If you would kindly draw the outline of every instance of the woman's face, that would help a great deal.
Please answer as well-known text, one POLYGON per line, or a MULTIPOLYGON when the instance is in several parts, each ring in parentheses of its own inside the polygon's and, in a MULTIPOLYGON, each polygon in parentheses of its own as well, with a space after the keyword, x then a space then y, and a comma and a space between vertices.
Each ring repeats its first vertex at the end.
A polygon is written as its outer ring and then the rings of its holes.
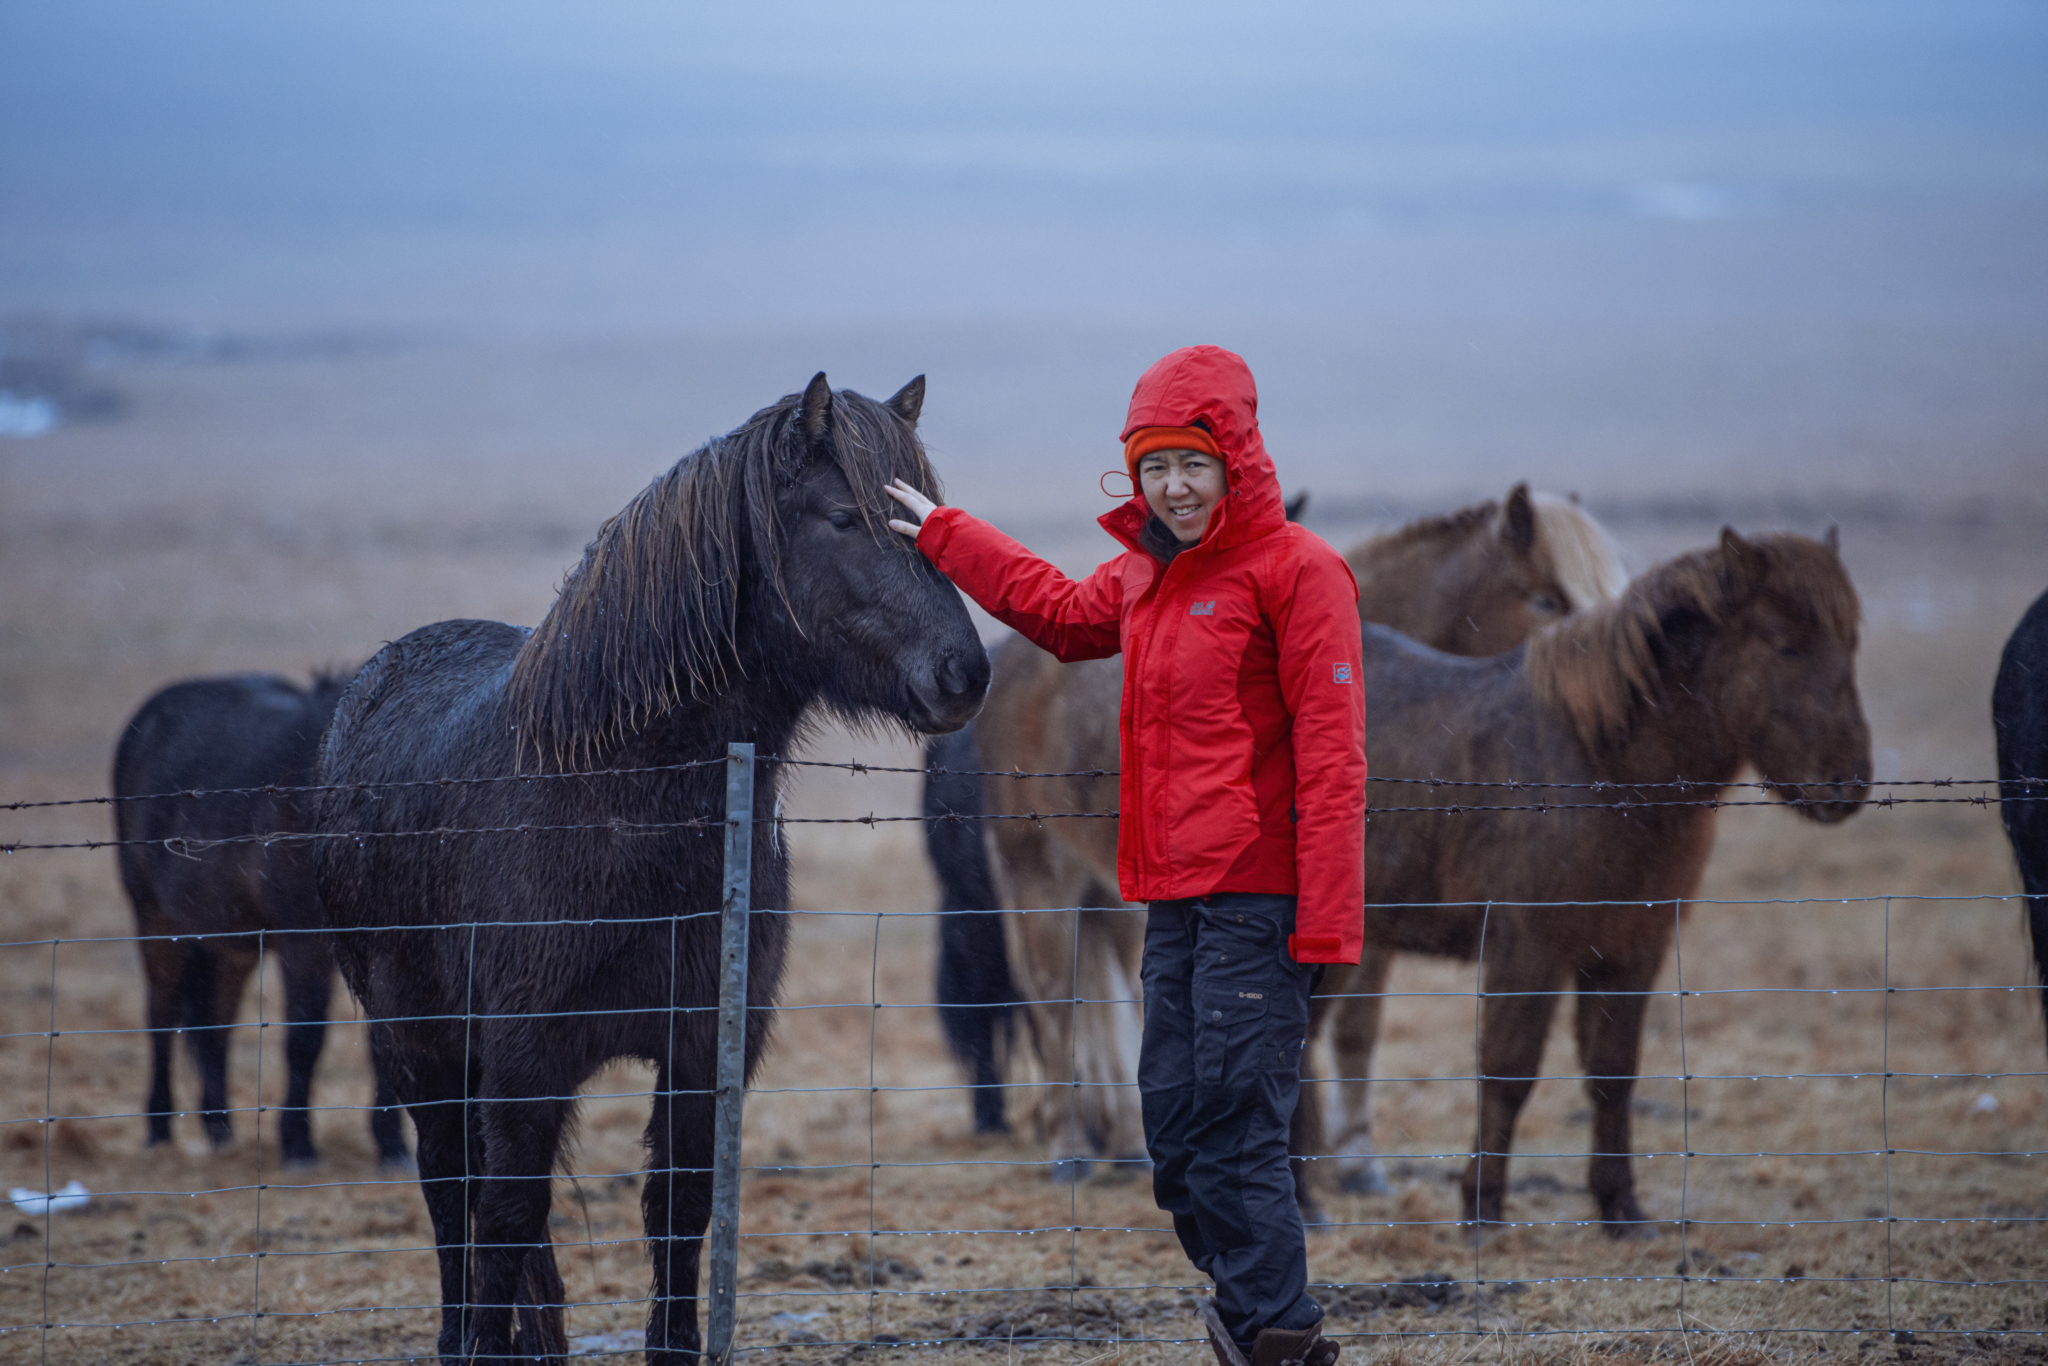
POLYGON ((1223 463, 1218 457, 1194 450, 1162 450, 1145 454, 1139 464, 1139 485, 1151 510, 1181 543, 1192 544, 1202 537, 1214 509, 1228 490, 1223 463))

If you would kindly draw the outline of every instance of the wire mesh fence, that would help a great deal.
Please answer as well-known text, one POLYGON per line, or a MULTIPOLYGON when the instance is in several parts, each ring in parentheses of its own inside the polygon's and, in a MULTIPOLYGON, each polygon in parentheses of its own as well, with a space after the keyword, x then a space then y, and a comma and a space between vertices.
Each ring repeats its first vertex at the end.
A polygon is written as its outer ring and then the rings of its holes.
MULTIPOLYGON (((1383 995, 1386 1025, 1369 1072, 1346 1069, 1341 1039, 1312 1048, 1303 1083, 1324 1093, 1335 1141, 1346 1087, 1370 1100, 1371 1152, 1333 1141, 1298 1168, 1326 1217, 1308 1232, 1312 1289, 1353 1347, 1468 1354, 1591 1344, 1684 1355, 1697 1343, 1849 1353, 1868 1343, 2016 1353, 2048 1335, 2048 1074, 2010 897, 1867 897, 1696 901, 1641 908, 1669 921, 1674 951, 1646 998, 1633 1163, 1647 1218, 1611 1239, 1585 1188, 1584 1079, 1565 1037, 1546 1050, 1512 1152, 1505 1210, 1482 1228, 1466 1223, 1457 1186, 1471 1153, 1485 993, 1475 964, 1403 958, 1383 995)), ((744 1141, 714 1143, 716 1183, 702 1285, 710 1348, 798 1361, 940 1346, 964 1354, 1052 1352, 1057 1360, 1206 1354, 1191 1309, 1205 1284, 1151 1200, 1142 1153, 1087 1147, 1087 1165, 1054 1151, 1076 1092, 1129 1088, 1035 1058, 1026 1023, 1013 1036, 1001 1086, 1010 1132, 974 1135, 968 1092, 932 1025, 934 928, 949 914, 924 907, 816 906, 788 915, 793 956, 775 1014, 777 1043, 745 1094, 744 1141)), ((379 1167, 363 1133, 371 1098, 361 1022, 351 1008, 323 1021, 290 1020, 275 971, 260 972, 238 1032, 224 1115, 236 1139, 215 1151, 201 1136, 189 1079, 179 1096, 173 1143, 144 1149, 144 1091, 152 1032, 136 1007, 134 937, 56 937, 0 943, 0 1152, 21 1184, 0 1253, 0 1354, 14 1360, 432 1360, 442 1301, 434 1238, 413 1172, 379 1167), (323 1023, 334 1037, 309 1113, 324 1153, 316 1166, 285 1166, 274 1138, 284 1067, 269 1040, 279 1031, 323 1023)), ((607 1067, 565 1101, 583 1111, 582 1139, 553 1173, 549 1230, 563 1281, 572 1355, 630 1360, 649 1310, 646 1233, 636 1199, 651 1174, 639 1137, 665 1096, 638 1060, 607 1067)), ((740 1093, 729 1076, 688 1078, 677 1091, 728 1102, 721 1122, 740 1128, 740 1093)), ((182 937, 264 955, 291 931, 182 937)), ((1064 994, 1018 1005, 1140 1008, 1135 996, 1064 994)), ((1032 908, 1014 916, 1142 917, 1142 907, 1032 908)), ((60 859, 104 840, 41 840, 6 847, 60 859)), ((1984 807, 1993 784, 1917 799, 1984 807)), ((419 838, 521 838, 520 830, 397 832, 419 838)), ((720 1002, 699 990, 674 1009, 717 1014, 720 1002)), ((708 934, 723 910, 684 913, 708 934)), ((724 1021, 736 1025, 729 956, 724 1021)))

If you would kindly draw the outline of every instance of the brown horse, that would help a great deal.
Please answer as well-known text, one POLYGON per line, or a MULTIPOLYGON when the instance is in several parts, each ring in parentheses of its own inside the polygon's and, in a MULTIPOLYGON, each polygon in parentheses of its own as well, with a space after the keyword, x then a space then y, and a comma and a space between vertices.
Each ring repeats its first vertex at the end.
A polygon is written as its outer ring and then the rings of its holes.
MULTIPOLYGON (((1037 1132, 1049 1141, 1058 1178, 1079 1179, 1092 1156, 1142 1160, 1144 1144, 1135 1083, 1141 1020, 1137 1004, 1143 923, 1117 897, 1115 820, 1067 819, 1054 821, 1004 820, 989 822, 995 887, 1005 908, 1085 908, 1004 916, 1004 945, 1016 987, 997 999, 1022 1001, 1040 1072, 1047 1085, 1036 1108, 1037 1132)), ((1423 520, 1359 544, 1347 557, 1362 587, 1361 610, 1448 650, 1503 649, 1571 610, 1612 598, 1624 581, 1612 542, 1575 501, 1536 492, 1518 483, 1506 499, 1423 520)), ((992 771, 1085 773, 1116 770, 1122 674, 1118 658, 1064 666, 1019 636, 993 652, 995 680, 976 728, 982 764, 992 771)), ((984 779, 981 810, 1000 816, 1055 811, 1114 812, 1118 795, 1115 777, 984 779)), ((948 917, 941 930, 965 927, 964 917, 948 917)), ((981 1077, 991 1074, 986 1060, 969 1060, 981 1077)), ((1342 1009, 1331 1020, 1344 1036, 1342 1009)))
MULTIPOLYGON (((1366 833, 1366 939, 1383 947, 1480 961, 1483 1004, 1477 1149, 1462 1178, 1466 1219, 1499 1221, 1516 1116, 1531 1090, 1558 993, 1576 989, 1576 1035, 1594 1115, 1589 1183, 1609 1234, 1649 1228, 1632 1184, 1630 1114, 1645 1001, 1672 937, 1678 907, 1695 893, 1715 832, 1712 798, 1749 766, 1807 819, 1835 823, 1859 809, 1871 772, 1869 733, 1854 684, 1859 608, 1831 531, 1824 543, 1788 534, 1745 539, 1726 529, 1716 547, 1676 557, 1635 580, 1619 600, 1543 629, 1523 649, 1491 659, 1453 658, 1375 626, 1364 627, 1364 678, 1374 717, 1367 748, 1374 777, 1611 785, 1475 795, 1471 788, 1401 783, 1374 788, 1375 806, 1433 809, 1372 814, 1366 833), (1547 812, 1444 808, 1540 803, 1561 807, 1547 812)), ((1369 1052, 1385 958, 1350 974, 1332 970, 1323 988, 1363 1003, 1369 1052)))

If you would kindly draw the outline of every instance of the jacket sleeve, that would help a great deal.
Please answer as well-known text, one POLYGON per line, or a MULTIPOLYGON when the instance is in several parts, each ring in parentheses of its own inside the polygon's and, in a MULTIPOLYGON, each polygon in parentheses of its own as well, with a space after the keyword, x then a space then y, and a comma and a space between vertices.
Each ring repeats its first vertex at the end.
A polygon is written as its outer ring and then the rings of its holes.
POLYGON ((1363 693, 1357 587, 1345 562, 1320 542, 1301 561, 1290 600, 1274 615, 1282 697, 1291 715, 1295 784, 1298 908, 1290 952, 1301 963, 1357 963, 1362 953, 1363 835, 1366 802, 1365 701, 1363 693))
POLYGON ((1065 663, 1107 657, 1119 653, 1122 603, 1121 556, 1099 567, 1086 578, 1076 582, 1002 532, 956 507, 938 507, 923 520, 915 545, 950 580, 989 613, 1065 663))

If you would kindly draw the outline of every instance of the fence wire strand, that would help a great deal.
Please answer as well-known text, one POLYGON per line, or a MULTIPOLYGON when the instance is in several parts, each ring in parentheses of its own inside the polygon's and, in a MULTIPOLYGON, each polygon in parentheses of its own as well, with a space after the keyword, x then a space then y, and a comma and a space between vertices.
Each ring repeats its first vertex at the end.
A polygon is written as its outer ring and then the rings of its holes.
MULTIPOLYGON (((1625 1079, 1573 1073, 1514 1079, 1529 1082, 1584 1080, 1676 1083, 1679 1092, 1677 1148, 1651 1143, 1632 1152, 1642 1162, 1678 1158, 1677 1216, 1643 1220, 1645 1229, 1675 1231, 1680 1261, 1673 1273, 1505 1276, 1493 1267, 1486 1238, 1473 1238, 1470 1281, 1431 1277, 1318 1282, 1316 1288, 1338 1294, 1443 1291, 1445 1296, 1470 1295, 1470 1326, 1429 1330, 1387 1324, 1334 1336, 1392 1343, 1441 1337, 1541 1339, 1677 1336, 1682 1343, 1698 1335, 1810 1334, 1824 1339, 1841 1335, 2024 1338, 2039 1342, 2048 1328, 2000 1325, 1924 1327, 1904 1316, 1899 1296, 1901 1286, 1981 1290, 2048 1286, 2048 1279, 2024 1276, 1977 1278, 1914 1274, 1900 1241, 1901 1229, 1954 1225, 1991 1230, 2031 1229, 2048 1222, 2048 1210, 1976 1214, 1900 1214, 1897 1203, 1896 1159, 1904 1157, 1966 1161, 2010 1161, 2048 1156, 2032 1148, 1938 1148, 1898 1146, 1892 1129, 1899 1082, 1995 1082, 2039 1081, 2048 1070, 1918 1071, 1893 1069, 1892 1044, 1894 1003, 1918 997, 1961 999, 1960 993, 2032 990, 2022 986, 1987 983, 1900 985, 1891 964, 1894 902, 2010 902, 2018 897, 1886 897, 1573 903, 1569 906, 1612 905, 1673 914, 1673 988, 1607 995, 1672 999, 1676 1010, 1677 1071, 1646 1071, 1625 1079), (1686 983, 1683 937, 1685 906, 1866 905, 1882 913, 1882 977, 1876 986, 1748 986, 1693 988, 1686 983), (1875 1071, 1789 1071, 1693 1072, 1687 1032, 1687 1000, 1748 996, 1878 997, 1881 1052, 1875 1071), (1777 1081, 1814 1084, 1877 1081, 1879 1146, 1767 1146, 1756 1148, 1696 1148, 1692 1131, 1694 1084, 1777 1081), (1751 1218, 1698 1217, 1694 1209, 1695 1160, 1882 1159, 1883 1209, 1859 1217, 1751 1218), (1694 1243, 1698 1230, 1755 1228, 1759 1230, 1851 1227, 1875 1223, 1883 1226, 1883 1274, 1745 1275, 1715 1265, 1705 1243, 1694 1243), (1874 1281, 1884 1287, 1883 1328, 1826 1323, 1711 1328, 1694 1311, 1700 1287, 1817 1284, 1865 1286, 1874 1281), (1498 1316, 1499 1296, 1536 1288, 1673 1284, 1677 1319, 1669 1325, 1619 1323, 1598 1327, 1561 1327, 1528 1322, 1489 1326, 1489 1311, 1498 1316)), ((989 1221, 949 1223, 942 1227, 895 1227, 882 1203, 883 1175, 977 1169, 1056 1172, 1075 1159, 948 1156, 927 1160, 894 1159, 885 1153, 881 1129, 882 1097, 974 1090, 970 1083, 889 1084, 877 1070, 885 1012, 930 1010, 934 1001, 883 1001, 880 986, 885 922, 908 917, 940 922, 943 915, 987 914, 983 911, 791 911, 784 914, 821 920, 858 915, 870 917, 867 1001, 815 1001, 751 1009, 791 1015, 865 1007, 868 1020, 866 1084, 749 1086, 755 1096, 826 1100, 836 1094, 866 1091, 867 1161, 857 1162, 758 1162, 741 1168, 751 1179, 792 1174, 825 1177, 835 1172, 865 1171, 866 1226, 757 1227, 740 1230, 743 1242, 759 1246, 786 1240, 850 1239, 865 1253, 865 1283, 851 1287, 820 1280, 820 1288, 798 1288, 755 1269, 738 1295, 743 1304, 836 1302, 852 1292, 865 1296, 865 1338, 833 1338, 810 1333, 792 1345, 838 1349, 923 1344, 1015 1349, 1020 1344, 1136 1345, 1200 1342, 1199 1338, 1127 1331, 1127 1306, 1119 1306, 1107 1330, 1091 1329, 1082 1310, 1081 1293, 1191 1295, 1203 1292, 1201 1283, 1113 1276, 1102 1286, 1085 1276, 1079 1254, 1082 1236, 1171 1238, 1166 1226, 1087 1222, 1079 1208, 1081 1184, 1068 1182, 1066 1222, 1002 1226, 989 1221), (882 1254, 881 1240, 922 1237, 977 1240, 1055 1237, 1066 1239, 1065 1284, 1033 1285, 1021 1280, 911 1288, 888 1283, 899 1258, 882 1254), (884 1305, 925 1304, 1050 1294, 1062 1300, 1064 1333, 1049 1330, 1021 1340, 1015 1332, 962 1331, 935 1338, 882 1332, 884 1305)), ((266 1235, 266 1193, 291 1192, 402 1190, 420 1184, 412 1177, 284 1183, 267 1171, 261 1131, 266 1114, 283 1110, 268 1105, 263 1093, 268 1003, 262 965, 290 930, 163 936, 175 942, 256 941, 255 1103, 216 1112, 227 1118, 252 1116, 257 1131, 251 1150, 253 1180, 169 1189, 107 1189, 94 1194, 95 1201, 250 1196, 254 1241, 248 1250, 162 1257, 58 1258, 56 1240, 59 1213, 54 1156, 58 1126, 147 1119, 145 1112, 108 1110, 60 1114, 55 1097, 62 950, 142 941, 133 936, 67 937, 0 943, 0 955, 48 949, 47 1029, 0 1031, 0 1046, 42 1037, 45 1060, 42 1117, 0 1118, 0 1134, 35 1125, 42 1130, 42 1259, 0 1265, 0 1277, 35 1269, 39 1274, 39 1322, 0 1327, 0 1341, 34 1327, 42 1361, 52 1360, 53 1334, 227 1325, 246 1320, 248 1354, 257 1362, 265 1359, 266 1320, 284 1323, 377 1315, 438 1316, 439 1303, 399 1303, 302 1310, 275 1302, 266 1309, 263 1261, 276 1256, 287 1265, 321 1266, 323 1258, 419 1256, 436 1251, 431 1243, 359 1249, 270 1247, 266 1235), (188 1319, 59 1316, 55 1311, 53 1276, 242 1262, 250 1266, 248 1310, 188 1319)), ((685 992, 676 978, 681 960, 678 939, 685 921, 706 919, 716 911, 624 920, 601 919, 549 922, 552 929, 590 928, 667 919, 671 936, 670 1055, 664 1081, 643 1089, 580 1090, 570 1095, 506 1097, 504 1103, 644 1100, 669 1107, 670 1140, 666 1159, 623 1171, 549 1173, 520 1179, 570 1181, 584 1209, 584 1237, 553 1242, 556 1252, 588 1249, 590 1295, 571 1298, 574 1309, 617 1311, 656 1307, 652 1296, 608 1296, 599 1271, 597 1252, 643 1244, 644 1234, 605 1238, 591 1222, 580 1179, 641 1182, 704 1174, 704 1169, 680 1164, 673 1134, 674 1106, 683 1097, 712 1095, 711 1088, 685 1087, 674 1054, 674 1022, 694 1012, 716 1010, 715 1004, 682 1004, 685 992)), ((1579 790, 1614 796, 1610 801, 1376 806, 1369 815, 1601 811, 1621 813, 1672 807, 1714 808, 1768 805, 1840 805, 1844 798, 1787 797, 1771 782, 1710 783, 1680 779, 1657 783, 1544 783, 1376 777, 1382 783, 1449 789, 1488 788, 1535 794, 1548 790, 1579 790), (1681 793, 1703 790, 1752 789, 1764 795, 1755 801, 1719 797, 1650 799, 1620 794, 1662 791, 1681 793)), ((1487 1076, 1484 1034, 1488 1004, 1518 997, 1568 997, 1575 991, 1487 991, 1488 934, 1494 902, 1474 902, 1482 916, 1472 992, 1385 991, 1369 995, 1420 1000, 1469 995, 1474 1010, 1473 1065, 1469 1076, 1452 1071, 1401 1077, 1304 1076, 1306 1085, 1369 1083, 1376 1089, 1444 1084, 1470 1087, 1477 1102, 1481 1139, 1476 1152, 1417 1149, 1381 1155, 1409 1164, 1474 1161, 1474 1218, 1486 1219, 1486 1159, 1583 1159, 1588 1153, 1523 1146, 1510 1153, 1491 1150, 1485 1107, 1487 1076)), ((664 822, 623 821, 341 832, 280 831, 197 840, 96 840, 0 843, 0 852, 94 849, 148 843, 196 858, 220 847, 250 843, 294 843, 328 839, 375 839, 596 834, 624 837, 723 828, 721 818, 664 822)), ((995 1084, 1000 1091, 1028 1094, 1059 1090, 1073 1151, 1081 1152, 1080 1104, 1089 1089, 1128 1086, 1129 1082, 1084 1080, 1077 1049, 1084 1006, 1128 1007, 1142 1003, 1127 998, 1093 999, 1083 995, 1080 982, 1081 910, 1142 914, 1142 907, 1042 908, 1008 914, 1070 914, 1075 920, 1069 997, 992 1003, 999 1008, 1065 1007, 1069 1016, 1067 1076, 1061 1083, 1007 1081, 995 1084)), ((354 791, 493 782, 531 782, 562 778, 630 777, 722 765, 722 759, 670 765, 386 784, 275 786, 4 803, 0 812, 232 796, 295 796, 345 788, 354 791)), ((1922 779, 1875 783, 1861 790, 1992 788, 1989 792, 1926 796, 1850 796, 1874 807, 1954 803, 1987 809, 2002 801, 2048 800, 2048 793, 2036 793, 2048 780, 1922 779)), ((470 967, 462 1019, 465 1069, 474 1066, 473 1038, 480 1025, 516 1016, 478 1011, 475 989, 478 932, 515 930, 531 922, 510 919, 402 928, 467 934, 470 967)), ((1463 1219, 1389 1217, 1344 1219, 1317 1226, 1316 1236, 1344 1230, 1457 1229, 1463 1219)), ((458 1099, 463 1140, 462 1205, 480 1174, 471 1170, 472 1125, 480 1124, 492 1100, 458 1099)), ((1032 811, 973 816, 943 815, 942 820, 999 820, 1114 819, 1115 811, 1032 811)), ((759 763, 837 769, 855 773, 948 774, 947 770, 765 758, 759 763)), ((932 819, 871 813, 861 817, 777 817, 780 825, 879 825, 932 819)), ((1600 1226, 1597 1219, 1503 1217, 1494 1225, 1503 1230, 1589 1229, 1600 1226)), ((1030 773, 960 770, 951 776, 1024 779, 1105 779, 1119 776, 1112 770, 1030 773)), ((157 1033, 146 1026, 62 1030, 73 1039, 106 1041, 157 1033)), ((638 1347, 588 1346, 576 1349, 576 1356, 598 1358, 639 1351, 638 1347)), ((574 1010, 547 1016, 557 1022, 640 1011, 574 1010)), ((286 1020, 284 1028, 360 1024, 360 1016, 329 1020, 286 1020)), ((757 1315, 742 1325, 756 1337, 748 1352, 774 1352, 758 1336, 767 1326, 757 1315)), ((1344 1160, 1341 1153, 1303 1154, 1304 1170, 1344 1160)), ((304 1118, 363 1107, 309 1103, 304 1118)), ((180 1028, 180 1034, 240 1027, 225 1023, 180 1028)), ((415 1357, 366 1355, 344 1358, 369 1362, 419 1359, 415 1357)), ((679 1243, 671 1222, 663 1251, 670 1255, 679 1243)), ((415 1017, 452 1024, 456 1015, 415 1017)), ((799 1268, 794 1278, 819 1280, 799 1268)), ((385 933, 398 926, 349 933, 385 933)), ((675 1200, 667 1201, 672 1222, 675 1200)))

